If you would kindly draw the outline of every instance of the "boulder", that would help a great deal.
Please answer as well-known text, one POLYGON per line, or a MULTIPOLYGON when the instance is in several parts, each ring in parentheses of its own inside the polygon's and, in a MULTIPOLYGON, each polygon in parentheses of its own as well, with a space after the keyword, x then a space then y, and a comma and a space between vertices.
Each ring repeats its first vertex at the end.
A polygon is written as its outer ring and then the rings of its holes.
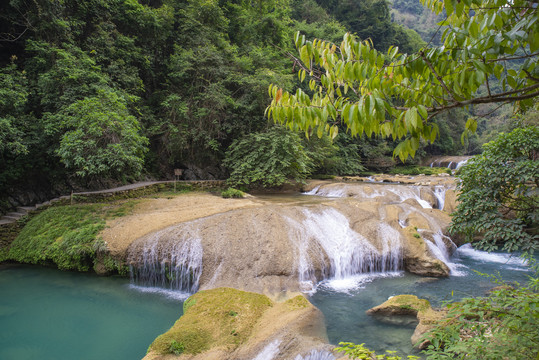
POLYGON ((412 315, 417 317, 418 324, 411 338, 412 344, 420 349, 424 349, 429 344, 428 339, 420 343, 419 342, 423 335, 432 329, 438 320, 440 320, 445 316, 446 311, 434 311, 427 300, 421 299, 414 295, 399 295, 392 297, 382 304, 367 310, 367 313, 373 315, 387 316, 404 315, 412 315))
POLYGON ((410 226, 403 230, 404 238, 404 266, 407 271, 419 275, 431 277, 445 277, 449 276, 450 270, 446 264, 440 260, 435 258, 430 255, 426 241, 417 231, 415 228, 410 226))
POLYGON ((186 359, 193 360, 211 359, 228 360, 252 360, 262 353, 272 355, 271 359, 278 360, 291 359, 308 354, 314 349, 318 351, 331 352, 333 348, 328 342, 325 330, 323 315, 303 295, 291 296, 286 300, 280 302, 274 301, 264 295, 227 288, 218 288, 197 293, 184 302, 184 313, 171 329, 157 338, 150 346, 144 360, 186 359))

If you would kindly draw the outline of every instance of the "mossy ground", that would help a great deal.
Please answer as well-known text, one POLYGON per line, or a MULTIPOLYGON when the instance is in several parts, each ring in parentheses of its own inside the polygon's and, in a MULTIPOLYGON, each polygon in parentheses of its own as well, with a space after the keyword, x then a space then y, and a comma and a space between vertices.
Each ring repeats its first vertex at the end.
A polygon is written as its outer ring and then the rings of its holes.
POLYGON ((5 260, 13 260, 18 262, 36 264, 53 264, 63 270, 70 270, 87 271, 94 265, 98 251, 106 251, 104 244, 98 236, 99 232, 104 228, 106 220, 126 215, 131 212, 138 200, 129 200, 127 201, 118 201, 108 204, 84 204, 57 206, 50 207, 31 218, 11 244, 7 252, 4 247, 5 260))
POLYGON ((256 323, 264 312, 273 305, 270 299, 264 295, 227 288, 220 288, 212 290, 202 291, 195 294, 188 300, 184 315, 177 321, 171 329, 157 338, 152 344, 150 349, 158 353, 165 354, 170 352, 170 346, 173 341, 183 344, 185 353, 196 354, 209 349, 218 347, 230 350, 235 348, 246 341, 249 337, 256 323))

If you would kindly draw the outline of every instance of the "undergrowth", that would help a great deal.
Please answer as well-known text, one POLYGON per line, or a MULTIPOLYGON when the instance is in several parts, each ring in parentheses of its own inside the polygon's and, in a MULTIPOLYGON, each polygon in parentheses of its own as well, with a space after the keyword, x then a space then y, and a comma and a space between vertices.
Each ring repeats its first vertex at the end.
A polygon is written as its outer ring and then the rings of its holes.
POLYGON ((130 214, 136 203, 135 199, 124 202, 113 204, 83 204, 67 206, 55 206, 45 210, 32 218, 21 231, 17 237, 12 243, 5 258, 19 262, 35 264, 53 264, 62 270, 89 271, 95 264, 98 252, 107 252, 106 246, 98 236, 99 232, 104 229, 106 220, 130 214))
POLYGON ((442 167, 431 167, 423 166, 412 165, 408 166, 401 166, 395 167, 389 170, 389 174, 415 175, 421 175, 419 174, 430 175, 437 175, 445 173, 451 174, 451 169, 442 167))

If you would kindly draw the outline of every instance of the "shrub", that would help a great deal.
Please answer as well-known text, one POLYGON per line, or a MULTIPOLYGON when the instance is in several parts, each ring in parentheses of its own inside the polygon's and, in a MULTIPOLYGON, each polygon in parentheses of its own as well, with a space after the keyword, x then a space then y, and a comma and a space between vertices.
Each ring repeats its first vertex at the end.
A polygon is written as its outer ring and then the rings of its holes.
POLYGON ((484 145, 484 152, 469 160, 465 167, 461 168, 457 176, 461 180, 458 184, 459 193, 458 198, 459 204, 453 216, 450 232, 464 234, 468 241, 475 241, 477 247, 490 251, 500 248, 510 252, 520 250, 532 253, 539 248, 539 236, 536 231, 539 218, 539 197, 537 188, 539 169, 539 128, 535 126, 525 128, 518 128, 509 133, 501 133, 495 140, 484 145))
POLYGON ((229 184, 233 186, 239 186, 243 185, 250 186, 275 187, 291 181, 302 181, 311 173, 312 161, 302 146, 300 137, 295 133, 276 125, 266 132, 249 134, 242 138, 233 142, 226 153, 224 164, 230 171, 229 184))
POLYGON ((243 198, 245 195, 245 193, 239 190, 233 188, 229 188, 221 192, 221 196, 224 198, 243 198))
POLYGON ((448 305, 449 311, 447 317, 440 322, 424 339, 430 340, 431 344, 425 352, 428 360, 451 359, 502 359, 525 360, 537 359, 539 346, 539 318, 538 314, 539 306, 539 297, 537 293, 539 286, 539 278, 532 278, 529 284, 524 287, 518 287, 503 286, 493 291, 486 297, 468 298, 448 305))
POLYGON ((172 340, 170 345, 169 350, 170 352, 176 354, 174 355, 179 355, 183 353, 185 349, 185 348, 184 344, 175 340, 172 340))

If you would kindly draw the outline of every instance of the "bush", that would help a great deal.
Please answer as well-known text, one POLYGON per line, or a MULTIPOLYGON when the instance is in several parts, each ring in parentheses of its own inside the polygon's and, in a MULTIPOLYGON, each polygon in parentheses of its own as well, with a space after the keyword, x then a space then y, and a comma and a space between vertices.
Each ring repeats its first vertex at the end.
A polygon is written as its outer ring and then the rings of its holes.
POLYGON ((524 128, 518 128, 509 133, 501 133, 495 140, 484 145, 484 152, 471 159, 458 173, 459 206, 453 215, 452 224, 449 229, 453 233, 463 233, 469 241, 475 241, 476 246, 489 251, 500 248, 510 252, 520 250, 532 253, 539 248, 539 236, 537 232, 537 224, 539 217, 539 194, 537 189, 539 169, 539 128, 535 126, 524 128))
POLYGON ((172 340, 169 349, 170 353, 174 353, 175 355, 179 355, 183 353, 185 349, 185 348, 184 344, 175 340, 172 340))
POLYGON ((539 306, 539 297, 537 293, 539 282, 539 278, 532 278, 528 286, 515 288, 508 286, 502 286, 485 297, 469 298, 448 305, 449 311, 447 317, 440 322, 425 338, 432 343, 425 352, 428 360, 451 359, 502 359, 525 360, 537 359, 539 346, 539 318, 538 314, 539 306))
POLYGON ((245 193, 239 190, 233 188, 229 188, 221 192, 221 196, 224 198, 243 198, 245 195, 245 193))
POLYGON ((293 181, 302 182, 312 171, 312 161, 302 146, 300 137, 295 133, 276 125, 266 132, 249 134, 239 140, 234 141, 226 153, 224 164, 230 171, 229 184, 233 186, 239 186, 243 185, 250 186, 274 187, 293 181))

